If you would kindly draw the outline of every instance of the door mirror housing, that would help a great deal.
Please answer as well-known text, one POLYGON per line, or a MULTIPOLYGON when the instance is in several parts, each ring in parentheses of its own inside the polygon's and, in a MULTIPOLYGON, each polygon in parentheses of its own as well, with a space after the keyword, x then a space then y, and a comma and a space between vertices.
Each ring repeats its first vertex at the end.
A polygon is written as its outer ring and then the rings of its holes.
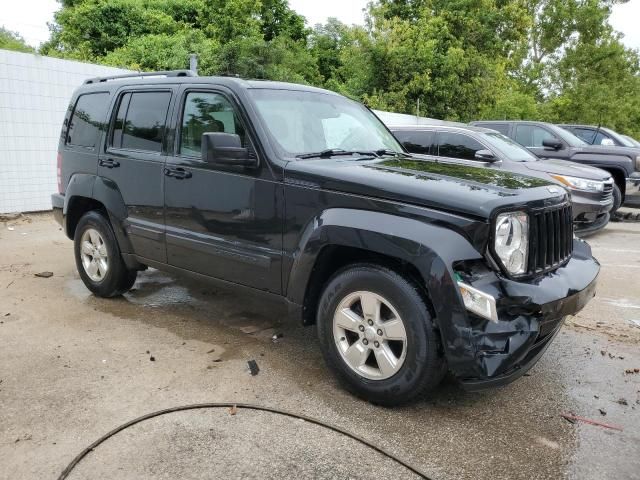
POLYGON ((545 149, 549 149, 557 151, 562 149, 563 148, 563 144, 559 139, 555 138, 551 138, 551 139, 548 138, 543 140, 542 144, 545 149))
POLYGON ((480 149, 482 150, 478 150, 475 154, 475 159, 480 161, 487 162, 493 162, 497 161, 497 159, 493 152, 487 149, 480 149))
POLYGON ((202 152, 202 159, 204 162, 222 165, 235 166, 243 166, 252 167, 257 166, 257 159, 251 157, 247 148, 242 147, 240 136, 236 134, 213 132, 207 132, 202 135, 202 140, 201 144, 202 152))

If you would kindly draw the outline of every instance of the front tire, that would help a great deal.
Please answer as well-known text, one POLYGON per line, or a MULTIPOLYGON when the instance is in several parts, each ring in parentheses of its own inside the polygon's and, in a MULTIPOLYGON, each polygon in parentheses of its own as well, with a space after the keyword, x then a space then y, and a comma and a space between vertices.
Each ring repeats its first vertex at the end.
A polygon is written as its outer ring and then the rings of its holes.
POLYGON ((613 205, 611 211, 609 212, 611 217, 613 218, 617 211, 620 207, 622 203, 622 194, 620 189, 617 184, 613 183, 613 193, 612 191, 613 198, 613 205))
POLYGON ((377 265, 363 264, 352 266, 337 273, 328 283, 321 296, 317 314, 317 321, 319 340, 326 363, 346 389, 358 396, 374 403, 387 406, 393 406, 407 402, 425 391, 436 387, 445 373, 444 361, 438 350, 439 340, 425 302, 413 284, 393 271, 377 265))
POLYGON ((83 215, 79 221, 75 231, 74 240, 74 253, 78 272, 86 287, 97 296, 109 298, 121 295, 131 289, 136 279, 137 271, 127 269, 122 258, 116 238, 109 222, 104 215, 97 211, 90 211, 83 215))

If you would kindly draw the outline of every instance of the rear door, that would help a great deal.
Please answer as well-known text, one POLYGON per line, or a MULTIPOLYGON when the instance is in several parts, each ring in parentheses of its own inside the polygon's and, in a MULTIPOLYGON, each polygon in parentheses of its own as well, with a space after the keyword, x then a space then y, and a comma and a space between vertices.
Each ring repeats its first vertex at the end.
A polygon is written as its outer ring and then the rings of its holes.
POLYGON ((127 210, 127 216, 124 227, 130 238, 135 254, 145 258, 166 263, 166 252, 164 236, 164 213, 163 170, 166 157, 166 122, 173 95, 172 86, 163 86, 158 88, 127 88, 119 90, 114 107, 105 149, 101 154, 99 160, 98 175, 112 182, 113 189, 121 194, 127 210))
POLYGON ((282 183, 274 178, 265 161, 259 161, 258 167, 228 166, 203 162, 201 156, 201 135, 206 132, 238 133, 244 146, 254 153, 255 138, 231 93, 225 89, 184 87, 173 119, 177 129, 174 155, 167 160, 165 182, 167 257, 170 265, 220 279, 275 293, 281 293, 282 236, 284 209, 282 183))

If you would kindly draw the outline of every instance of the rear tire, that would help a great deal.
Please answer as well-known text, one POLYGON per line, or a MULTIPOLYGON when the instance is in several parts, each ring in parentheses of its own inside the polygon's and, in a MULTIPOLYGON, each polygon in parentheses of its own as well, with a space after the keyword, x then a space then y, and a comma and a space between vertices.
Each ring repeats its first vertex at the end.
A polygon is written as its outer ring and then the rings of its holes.
POLYGON ((121 255, 115 235, 109 222, 105 216, 97 211, 91 211, 84 214, 79 221, 75 231, 74 240, 74 253, 78 272, 85 285, 91 292, 100 297, 109 298, 121 295, 131 289, 137 277, 137 271, 127 269, 121 255))
POLYGON ((348 267, 338 272, 328 283, 321 296, 317 314, 317 321, 319 340, 326 363, 344 387, 352 393, 375 404, 394 406, 407 402, 424 392, 437 386, 446 372, 445 363, 439 352, 439 337, 424 301, 413 284, 403 277, 388 269, 374 264, 361 264, 348 267))

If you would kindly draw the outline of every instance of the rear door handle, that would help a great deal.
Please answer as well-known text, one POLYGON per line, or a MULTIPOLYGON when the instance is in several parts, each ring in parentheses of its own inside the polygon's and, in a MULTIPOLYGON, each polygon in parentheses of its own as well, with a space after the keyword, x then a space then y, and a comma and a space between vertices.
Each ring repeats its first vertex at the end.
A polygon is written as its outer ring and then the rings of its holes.
POLYGON ((164 174, 169 177, 172 177, 179 180, 192 178, 192 173, 180 167, 175 168, 164 168, 164 174))
POLYGON ((118 161, 111 159, 100 159, 99 161, 99 165, 108 168, 116 168, 120 166, 120 164, 118 161))

